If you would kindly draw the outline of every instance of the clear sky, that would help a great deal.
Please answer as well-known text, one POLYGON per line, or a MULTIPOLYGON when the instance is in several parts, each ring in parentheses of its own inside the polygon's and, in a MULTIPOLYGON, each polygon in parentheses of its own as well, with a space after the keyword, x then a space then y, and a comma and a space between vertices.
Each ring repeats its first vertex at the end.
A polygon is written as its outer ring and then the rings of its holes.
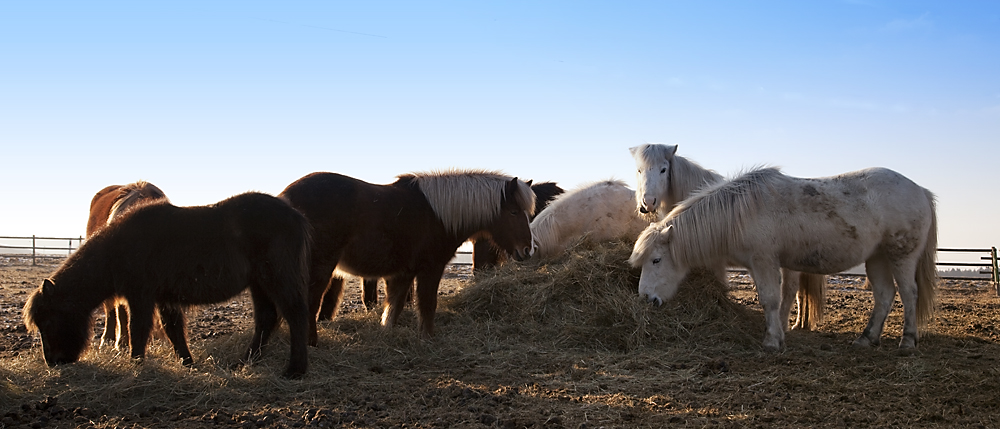
POLYGON ((634 163, 627 148, 646 142, 679 144, 679 153, 727 176, 754 165, 775 165, 796 176, 825 176, 875 165, 895 169, 938 194, 941 246, 1000 247, 995 169, 1000 161, 1000 3, 993 1, 799 1, 721 2, 667 1, 635 2, 536 1, 194 2, 173 0, 144 2, 7 1, 0 4, 0 235, 82 236, 91 197, 104 186, 144 179, 160 186, 177 205, 204 205, 250 189, 276 194, 294 180, 313 171, 332 171, 383 184, 402 173, 456 167, 499 169, 522 178, 556 181, 567 188, 613 176, 635 185, 634 163))

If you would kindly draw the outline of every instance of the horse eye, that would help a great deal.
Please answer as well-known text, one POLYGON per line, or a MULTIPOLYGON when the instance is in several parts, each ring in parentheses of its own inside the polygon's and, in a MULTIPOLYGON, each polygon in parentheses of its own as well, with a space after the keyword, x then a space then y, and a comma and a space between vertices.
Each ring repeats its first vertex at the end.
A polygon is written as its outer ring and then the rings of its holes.
POLYGON ((660 173, 662 174, 666 172, 668 170, 665 167, 661 169, 660 173))
POLYGON ((661 258, 656 258, 652 260, 652 263, 657 264, 661 262, 661 258))
POLYGON ((517 210, 511 210, 511 214, 515 216, 519 213, 518 212, 517 210))

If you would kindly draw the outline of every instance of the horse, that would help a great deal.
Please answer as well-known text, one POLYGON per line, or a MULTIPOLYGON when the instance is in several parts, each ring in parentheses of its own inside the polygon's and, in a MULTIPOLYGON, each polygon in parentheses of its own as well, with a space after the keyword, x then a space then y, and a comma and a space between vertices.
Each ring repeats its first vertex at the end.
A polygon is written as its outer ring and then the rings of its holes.
POLYGON ((901 349, 915 349, 919 327, 930 319, 935 303, 937 226, 934 195, 897 172, 883 168, 872 168, 824 178, 809 179, 786 176, 776 168, 759 168, 701 190, 677 206, 661 221, 650 225, 637 240, 629 262, 635 267, 642 267, 639 285, 640 294, 657 303, 673 297, 682 278, 694 267, 706 266, 718 273, 728 262, 746 266, 755 283, 767 326, 763 345, 766 351, 779 351, 784 345, 784 330, 779 315, 782 298, 778 283, 781 268, 816 274, 836 273, 864 262, 875 301, 867 326, 853 344, 860 347, 877 346, 895 295, 894 279, 903 305, 903 333, 899 345, 901 349))
MULTIPOLYGON (((473 239, 473 272, 505 263, 509 260, 509 255, 501 249, 491 240, 487 239, 473 239)), ((531 189, 536 195, 534 213, 536 214, 542 211, 553 198, 565 191, 553 182, 545 182, 533 184, 528 180, 531 189)), ((376 307, 378 300, 378 278, 372 279, 362 279, 362 302, 366 310, 371 310, 376 307)), ((318 315, 318 320, 332 320, 337 305, 334 300, 325 300, 318 315)))
MULTIPOLYGON (((702 187, 717 183, 724 179, 721 175, 681 156, 676 155, 678 145, 644 144, 629 149, 636 163, 638 184, 636 195, 637 210, 641 213, 660 218, 702 187)), ((823 318, 826 278, 822 275, 800 273, 789 270, 782 270, 782 283, 783 297, 781 311, 784 320, 790 320, 791 306, 794 298, 797 305, 797 319, 791 329, 813 330, 823 318)))
POLYGON ((288 322, 291 354, 284 376, 294 378, 303 375, 307 368, 307 267, 310 245, 310 226, 306 218, 282 200, 269 195, 251 192, 235 196, 209 206, 179 207, 162 200, 136 207, 98 231, 64 262, 28 299, 23 311, 25 327, 40 334, 45 362, 50 366, 76 362, 88 344, 88 330, 92 329, 92 310, 113 295, 126 299, 132 314, 129 321, 131 358, 143 361, 155 307, 159 310, 161 322, 177 356, 188 366, 194 364, 186 339, 184 307, 222 302, 249 288, 254 305, 255 327, 251 343, 240 362, 249 363, 255 360, 282 318, 288 322))
POLYGON ((582 186, 556 197, 531 223, 531 229, 535 239, 536 255, 542 258, 551 258, 562 254, 571 243, 584 237, 589 240, 601 241, 624 237, 634 240, 650 222, 639 215, 632 209, 632 202, 635 198, 634 192, 619 180, 606 180, 582 186))
MULTIPOLYGON (((97 192, 92 200, 86 230, 86 235, 88 239, 94 235, 100 229, 138 204, 160 200, 168 201, 164 192, 154 185, 145 181, 138 181, 125 185, 110 185, 97 192)), ((128 310, 125 302, 117 297, 111 297, 103 303, 105 315, 105 325, 101 337, 100 344, 113 344, 115 349, 128 347, 129 340, 128 327, 128 310)))
POLYGON ((433 336, 438 287, 445 268, 461 244, 471 238, 489 238, 519 261, 530 256, 532 243, 529 219, 533 213, 535 197, 528 184, 512 177, 488 170, 453 170, 399 175, 394 183, 386 185, 373 184, 335 173, 321 172, 309 174, 288 185, 279 195, 307 217, 314 229, 314 242, 309 274, 310 345, 318 343, 316 321, 323 302, 332 299, 334 308, 338 308, 343 295, 343 277, 344 273, 366 278, 385 278, 386 296, 381 324, 387 327, 395 325, 415 279, 420 335, 425 338, 433 336))

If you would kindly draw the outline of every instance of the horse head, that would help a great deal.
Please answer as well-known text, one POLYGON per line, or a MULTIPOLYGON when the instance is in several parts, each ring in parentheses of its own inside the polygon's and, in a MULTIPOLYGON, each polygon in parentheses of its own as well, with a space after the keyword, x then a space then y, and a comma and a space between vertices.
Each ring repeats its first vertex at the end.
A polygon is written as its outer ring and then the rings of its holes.
POLYGON ((534 207, 533 194, 530 188, 530 181, 526 183, 514 178, 507 182, 504 188, 504 193, 497 216, 487 230, 491 238, 496 245, 519 261, 528 259, 534 251, 534 242, 531 230, 529 226, 534 207))
POLYGON ((688 270, 679 267, 672 256, 671 247, 671 239, 674 232, 673 225, 669 224, 665 226, 661 223, 653 223, 638 237, 629 261, 633 267, 641 267, 641 271, 638 289, 640 296, 659 305, 675 296, 681 281, 686 275, 688 270))
POLYGON ((670 186, 671 162, 677 149, 677 145, 645 144, 629 149, 636 162, 638 183, 636 193, 637 207, 640 213, 656 213, 660 205, 664 204, 670 186))
POLYGON ((56 288, 52 280, 46 278, 42 285, 29 298, 23 310, 25 326, 31 331, 36 331, 40 334, 45 362, 49 367, 61 364, 76 362, 88 345, 89 333, 92 328, 89 312, 84 313, 74 308, 66 308, 58 297, 53 296, 56 288))

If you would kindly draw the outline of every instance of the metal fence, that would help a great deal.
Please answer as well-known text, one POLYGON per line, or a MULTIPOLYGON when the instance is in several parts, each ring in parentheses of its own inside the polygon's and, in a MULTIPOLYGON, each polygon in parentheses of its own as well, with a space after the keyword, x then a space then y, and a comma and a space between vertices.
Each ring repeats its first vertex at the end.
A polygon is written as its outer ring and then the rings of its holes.
MULTIPOLYGON (((9 245, 0 243, 0 255, 17 256, 27 256, 29 249, 33 266, 37 263, 37 258, 53 258, 62 257, 70 254, 83 243, 83 237, 72 238, 42 237, 34 236, 28 237, 10 237, 0 236, 0 240, 8 240, 23 241, 24 245, 9 245), (65 248, 54 243, 65 242, 65 248)), ((987 274, 1000 296, 1000 266, 998 266, 998 254, 996 246, 989 248, 937 248, 938 253, 955 253, 978 254, 981 262, 954 262, 938 261, 937 266, 942 267, 955 267, 978 268, 978 274, 987 274)), ((469 259, 470 251, 458 251, 452 263, 460 265, 470 265, 472 262, 459 261, 459 258, 469 259)), ((954 277, 944 276, 941 278, 950 279, 968 280, 968 277, 954 277)))
POLYGON ((32 259, 32 265, 36 265, 39 258, 57 258, 67 256, 82 244, 83 237, 71 238, 49 237, 33 236, 29 237, 16 237, 0 236, 0 240, 22 242, 20 245, 13 245, 0 243, 0 254, 8 256, 26 256, 30 254, 32 259), (61 247, 60 242, 66 242, 65 247, 61 247))

